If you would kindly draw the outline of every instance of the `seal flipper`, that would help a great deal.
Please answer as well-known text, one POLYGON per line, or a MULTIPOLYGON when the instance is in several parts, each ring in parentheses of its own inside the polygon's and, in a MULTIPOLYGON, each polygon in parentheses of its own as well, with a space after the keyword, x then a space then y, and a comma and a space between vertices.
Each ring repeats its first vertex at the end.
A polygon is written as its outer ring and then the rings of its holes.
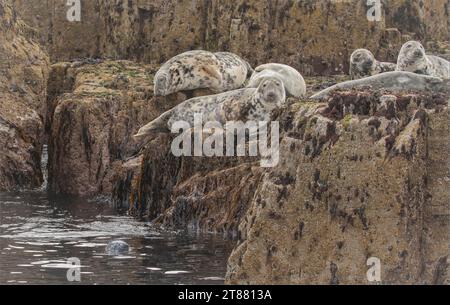
POLYGON ((162 133, 166 133, 170 132, 170 131, 167 124, 172 114, 172 111, 168 111, 164 113, 161 116, 139 129, 138 133, 132 137, 136 140, 141 140, 152 134, 162 133))
POLYGON ((219 89, 223 82, 223 79, 221 73, 217 70, 210 66, 206 65, 202 65, 199 69, 199 70, 204 72, 205 74, 211 78, 211 85, 213 88, 214 89, 219 89))

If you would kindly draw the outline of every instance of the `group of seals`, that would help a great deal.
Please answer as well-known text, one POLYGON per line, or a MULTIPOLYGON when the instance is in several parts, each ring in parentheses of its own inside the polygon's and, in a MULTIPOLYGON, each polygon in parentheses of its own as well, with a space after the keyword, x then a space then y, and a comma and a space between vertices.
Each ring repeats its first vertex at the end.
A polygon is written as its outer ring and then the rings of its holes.
POLYGON ((257 88, 245 88, 231 91, 215 95, 206 96, 190 99, 184 102, 164 113, 159 117, 140 129, 135 138, 140 139, 145 138, 147 135, 161 132, 166 133, 170 132, 174 123, 180 121, 188 122, 192 127, 194 124, 194 117, 197 113, 202 115, 203 122, 213 121, 218 122, 224 125, 229 121, 269 121, 272 110, 282 106, 286 98, 286 94, 282 80, 275 77, 263 80, 257 88))
POLYGON ((382 73, 393 71, 401 71, 414 73, 444 79, 450 79, 450 62, 437 56, 427 55, 423 46, 419 41, 408 41, 401 48, 398 58, 397 63, 378 62, 369 50, 363 49, 358 49, 353 52, 350 59, 350 74, 353 80, 376 75, 382 73))
POLYGON ((306 85, 304 79, 300 73, 290 66, 274 63, 262 65, 253 70, 248 62, 234 54, 225 52, 212 53, 207 51, 198 50, 185 52, 172 58, 164 64, 155 75, 154 88, 154 96, 165 96, 180 91, 207 88, 218 94, 214 95, 192 98, 164 113, 159 117, 140 129, 134 138, 140 140, 144 139, 147 135, 160 132, 170 132, 173 123, 179 121, 185 121, 193 125, 195 114, 202 114, 204 122, 213 121, 224 124, 228 121, 269 121, 272 111, 285 103, 286 95, 297 97, 306 97, 306 85), (250 76, 250 79, 246 87, 244 87, 250 76))
MULTIPOLYGON (((199 97, 188 100, 175 107, 140 129, 135 138, 140 139, 151 133, 161 131, 170 131, 173 123, 177 121, 186 121, 193 125, 195 114, 201 113, 205 121, 210 120, 222 123, 232 120, 269 120, 271 111, 284 104, 287 95, 301 98, 306 96, 306 85, 303 77, 298 71, 287 65, 273 63, 262 65, 253 70, 248 62, 234 54, 226 52, 213 53, 206 51, 199 50, 186 52, 172 58, 164 64, 155 75, 154 90, 155 96, 165 96, 180 91, 207 88, 218 94, 214 95, 199 97), (246 88, 241 89, 246 83, 249 78, 246 88)), ((376 88, 407 89, 415 89, 419 88, 440 90, 448 83, 441 80, 450 79, 450 62, 438 57, 426 55, 423 45, 416 41, 409 41, 402 46, 397 64, 377 61, 373 53, 365 49, 356 49, 350 57, 350 74, 353 80, 329 88, 313 96, 312 99, 320 99, 337 89, 365 86, 369 85, 376 88), (421 78, 419 74, 427 76, 421 78)))

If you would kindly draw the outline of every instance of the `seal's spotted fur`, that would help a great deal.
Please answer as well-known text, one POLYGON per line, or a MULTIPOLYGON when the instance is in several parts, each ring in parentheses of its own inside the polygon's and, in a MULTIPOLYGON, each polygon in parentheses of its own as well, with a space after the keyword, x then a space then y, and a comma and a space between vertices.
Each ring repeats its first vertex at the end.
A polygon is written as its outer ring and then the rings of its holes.
POLYGON ((155 75, 154 92, 155 96, 165 96, 180 91, 207 88, 218 93, 241 88, 253 71, 248 63, 237 55, 226 52, 213 53, 206 51, 197 50, 183 53, 172 58, 163 65, 155 75))
POLYGON ((413 73, 437 77, 444 79, 450 79, 450 62, 437 56, 427 55, 423 46, 420 42, 414 41, 409 41, 403 45, 398 58, 397 69, 399 71, 413 72, 413 73))
POLYGON ((350 60, 350 74, 353 80, 376 75, 381 73, 395 71, 397 65, 393 63, 377 61, 374 56, 369 50, 365 49, 356 49, 352 54, 350 60))
POLYGON ((186 101, 166 112, 156 119, 140 129, 135 138, 140 139, 152 133, 161 132, 170 132, 173 124, 178 121, 183 121, 188 122, 192 127, 194 124, 194 114, 202 114, 204 123, 213 121, 218 122, 224 125, 230 121, 240 121, 244 122, 249 121, 270 121, 272 111, 280 107, 285 103, 286 97, 286 93, 282 81, 277 78, 272 78, 263 81, 258 88, 245 88, 214 95, 194 98, 186 101))

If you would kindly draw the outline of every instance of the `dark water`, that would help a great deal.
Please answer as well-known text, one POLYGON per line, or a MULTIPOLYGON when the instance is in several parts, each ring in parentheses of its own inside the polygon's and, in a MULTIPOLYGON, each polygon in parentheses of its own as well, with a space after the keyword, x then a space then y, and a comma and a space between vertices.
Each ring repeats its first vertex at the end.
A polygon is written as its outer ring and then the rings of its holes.
POLYGON ((162 231, 144 223, 138 222, 129 217, 118 215, 112 206, 106 202, 77 199, 49 197, 43 190, 42 191, 0 194, 0 284, 75 284, 67 280, 68 259, 74 257, 80 260, 81 284, 222 284, 226 269, 226 261, 234 244, 217 235, 162 231), (129 255, 116 257, 105 255, 105 246, 110 240, 125 240, 131 247, 129 255))

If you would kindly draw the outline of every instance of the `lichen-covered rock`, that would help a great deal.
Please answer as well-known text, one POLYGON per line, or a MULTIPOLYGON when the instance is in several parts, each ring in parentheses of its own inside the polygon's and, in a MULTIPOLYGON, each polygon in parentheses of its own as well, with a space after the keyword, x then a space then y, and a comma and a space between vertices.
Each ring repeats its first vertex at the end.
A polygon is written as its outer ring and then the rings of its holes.
POLYGON ((367 18, 368 7, 365 1, 330 1, 326 0, 308 1, 274 1, 244 0, 222 1, 133 0, 125 1, 91 0, 82 2, 81 22, 69 22, 66 18, 67 8, 65 0, 36 1, 14 0, 19 12, 32 24, 40 28, 42 40, 46 43, 54 61, 85 57, 103 57, 135 60, 159 64, 179 53, 194 49, 206 49, 212 51, 232 51, 251 61, 254 66, 269 62, 279 62, 293 66, 304 75, 327 75, 348 72, 349 55, 357 48, 369 48, 379 60, 395 62, 402 43, 413 38, 430 41, 446 41, 450 35, 450 29, 448 25, 450 0, 431 1, 411 0, 384 1, 382 19, 378 22, 369 22, 367 18))
POLYGON ((44 123, 46 103, 46 85, 48 74, 48 57, 36 43, 33 39, 35 32, 19 19, 12 9, 10 0, 0 2, 0 191, 19 189, 38 188, 42 183, 42 175, 40 165, 40 159, 44 135, 44 123))
POLYGON ((335 94, 326 105, 299 105, 284 117, 291 118, 288 131, 281 144, 281 164, 264 175, 248 211, 239 228, 241 238, 229 259, 227 282, 233 284, 367 284, 368 258, 375 257, 380 258, 383 283, 448 283, 449 200, 448 194, 449 157, 439 149, 448 147, 448 97, 423 94, 392 94, 388 92, 349 91, 335 94), (432 170, 430 164, 441 167, 439 171, 432 170), (283 184, 281 177, 288 177, 283 184), (438 141, 439 134, 444 137, 438 141))
POLYGON ((107 61, 105 62, 82 62, 53 64, 50 78, 48 106, 49 152, 49 188, 52 192, 77 195, 87 195, 110 194, 112 189, 110 180, 124 162, 140 148, 132 141, 132 137, 141 126, 186 98, 183 94, 159 100, 153 99, 153 88, 152 77, 156 67, 139 65, 124 61, 107 61))

